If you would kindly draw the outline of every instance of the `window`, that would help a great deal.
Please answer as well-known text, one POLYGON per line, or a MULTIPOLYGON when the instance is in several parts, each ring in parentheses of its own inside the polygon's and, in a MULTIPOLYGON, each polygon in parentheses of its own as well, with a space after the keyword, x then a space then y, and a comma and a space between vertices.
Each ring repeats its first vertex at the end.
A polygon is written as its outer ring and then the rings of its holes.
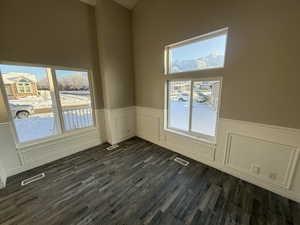
POLYGON ((177 131, 183 132, 194 136, 206 138, 212 140, 214 140, 215 135, 219 101, 220 89, 221 82, 220 79, 215 79, 211 80, 185 80, 181 81, 175 80, 171 80, 167 81, 167 95, 168 99, 167 128, 177 131))
POLYGON ((87 72, 83 72, 79 71, 74 73, 74 71, 62 70, 57 70, 55 71, 57 79, 60 101, 63 115, 64 127, 66 130, 70 130, 78 128, 82 128, 92 126, 93 122, 91 107, 91 99, 89 81, 87 72))
POLYGON ((224 67, 225 52, 226 48, 227 33, 227 29, 223 29, 218 31, 203 35, 202 36, 185 41, 175 44, 170 45, 166 47, 166 74, 178 73, 182 72, 202 70, 216 68, 220 68, 224 67))
POLYGON ((27 82, 29 81, 22 79, 24 80, 19 80, 17 83, 17 92, 20 94, 32 94, 33 92, 32 88, 31 84, 32 86, 31 82, 27 82))
POLYGON ((0 64, 1 76, 3 82, 6 87, 2 89, 6 94, 6 99, 16 132, 17 142, 21 144, 34 142, 38 140, 60 135, 76 129, 85 128, 94 126, 94 119, 93 104, 91 94, 91 85, 88 71, 78 70, 59 70, 53 67, 20 66, 18 65, 6 65, 0 64), (16 91, 10 91, 15 87, 16 91))

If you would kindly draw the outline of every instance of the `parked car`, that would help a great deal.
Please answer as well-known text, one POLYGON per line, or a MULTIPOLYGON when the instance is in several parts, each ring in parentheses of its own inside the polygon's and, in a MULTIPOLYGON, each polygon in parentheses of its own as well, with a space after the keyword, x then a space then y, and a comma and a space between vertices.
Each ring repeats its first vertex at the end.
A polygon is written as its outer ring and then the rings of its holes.
POLYGON ((189 94, 187 93, 181 93, 179 94, 174 96, 174 100, 176 101, 185 102, 189 100, 189 94))
POLYGON ((196 93, 198 94, 194 95, 194 101, 196 101, 200 103, 203 103, 207 101, 208 100, 208 96, 202 93, 196 93))
POLYGON ((17 119, 27 118, 32 114, 34 113, 34 109, 32 105, 25 105, 11 104, 11 103, 9 104, 10 108, 13 118, 19 118, 17 119))

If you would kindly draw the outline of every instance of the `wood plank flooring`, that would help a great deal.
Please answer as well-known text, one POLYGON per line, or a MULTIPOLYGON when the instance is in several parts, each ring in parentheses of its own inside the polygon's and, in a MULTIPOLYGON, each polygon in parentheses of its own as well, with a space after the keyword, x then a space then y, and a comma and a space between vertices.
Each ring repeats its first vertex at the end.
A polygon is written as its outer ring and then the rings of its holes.
POLYGON ((10 178, 6 189, 0 191, 0 224, 5 225, 103 225, 300 225, 300 206, 296 203, 197 162, 187 159, 191 163, 187 168, 173 161, 178 154, 138 138, 134 138, 122 143, 119 148, 111 152, 104 150, 107 144, 82 152, 18 175, 10 178), (21 181, 44 171, 47 177, 24 187, 20 186, 21 181))

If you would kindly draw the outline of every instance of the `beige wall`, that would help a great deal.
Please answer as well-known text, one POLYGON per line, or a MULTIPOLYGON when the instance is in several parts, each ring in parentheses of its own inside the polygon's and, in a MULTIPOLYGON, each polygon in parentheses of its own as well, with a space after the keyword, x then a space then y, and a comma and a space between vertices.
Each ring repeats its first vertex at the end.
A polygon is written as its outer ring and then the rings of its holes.
POLYGON ((105 108, 120 108, 134 105, 134 79, 132 57, 132 40, 131 17, 131 13, 129 10, 110 0, 98 0, 96 7, 97 29, 101 72, 102 76, 104 92, 104 98, 105 108))
MULTIPOLYGON (((21 1, 17 0, 1 0, 0 5, 0 28, 1 32, 0 39, 0 60, 30 63, 65 66, 92 69, 94 72, 96 90, 96 108, 103 108, 100 73, 99 73, 97 44, 95 26, 95 12, 94 8, 82 3, 78 0, 42 0, 44 1, 32 0, 21 1)), ((7 120, 2 104, 0 103, 0 123, 7 120)))
MULTIPOLYGON (((225 27, 229 27, 229 36, 225 69, 216 73, 224 77, 223 82, 221 116, 227 118, 250 121, 296 128, 300 128, 300 115, 299 90, 300 78, 299 74, 300 36, 299 24, 300 18, 300 1, 292 0, 283 1, 277 0, 258 0, 248 1, 226 0, 222 1, 218 0, 205 1, 193 0, 186 1, 178 0, 142 0, 133 12, 133 22, 135 65, 136 105, 157 108, 164 108, 164 81, 166 77, 163 75, 164 67, 164 46, 225 27)), ((192 76, 201 76, 196 71, 192 76)))

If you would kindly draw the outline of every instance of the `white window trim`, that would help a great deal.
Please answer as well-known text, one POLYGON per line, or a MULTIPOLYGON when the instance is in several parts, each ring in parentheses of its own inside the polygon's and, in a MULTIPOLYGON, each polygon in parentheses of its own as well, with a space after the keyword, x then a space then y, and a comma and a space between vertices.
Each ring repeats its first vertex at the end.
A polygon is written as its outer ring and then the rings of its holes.
POLYGON ((32 94, 33 92, 33 90, 30 82, 21 82, 17 81, 16 84, 16 86, 18 94, 32 94), (30 89, 29 93, 27 90, 26 92, 26 87, 29 87, 30 89), (24 90, 24 92, 22 92, 21 93, 20 88, 23 88, 24 90), (25 85, 28 84, 29 84, 29 86, 25 85))
POLYGON ((217 139, 217 133, 219 122, 219 114, 221 102, 222 82, 223 78, 221 77, 204 77, 202 78, 189 78, 185 79, 181 78, 175 79, 170 79, 166 80, 165 85, 165 110, 166 108, 164 115, 164 130, 170 132, 189 137, 202 141, 212 144, 215 144, 217 139), (193 82, 197 82, 195 81, 220 81, 220 86, 218 100, 217 111, 217 115, 215 129, 215 136, 211 136, 200 133, 194 132, 191 129, 192 115, 191 117, 192 107, 192 102, 194 101, 191 101, 193 90, 193 82), (168 84, 169 81, 189 81, 191 82, 191 86, 189 100, 190 107, 189 108, 189 131, 182 130, 177 128, 169 127, 169 111, 168 84))
MULTIPOLYGON (((168 45, 165 48, 164 54, 165 56, 164 62, 164 74, 167 75, 172 75, 177 74, 194 72, 201 71, 213 70, 220 69, 224 68, 224 66, 209 68, 202 69, 192 70, 177 72, 170 72, 170 64, 171 64, 169 55, 170 51, 170 49, 183 46, 197 42, 202 41, 216 37, 223 35, 227 35, 227 38, 228 36, 228 29, 227 27, 208 33, 195 37, 182 41, 168 45)), ((228 38, 226 40, 225 47, 225 51, 224 60, 226 59, 226 55, 227 43, 228 38)))
MULTIPOLYGON (((56 118, 57 125, 58 129, 58 133, 55 135, 47 137, 25 142, 20 142, 17 133, 16 127, 14 123, 14 119, 10 110, 8 96, 6 92, 4 83, 2 77, 0 70, 0 91, 3 97, 5 106, 8 113, 9 122, 13 135, 13 136, 17 149, 21 149, 27 147, 42 144, 73 135, 88 132, 86 131, 97 129, 98 126, 95 113, 95 96, 94 83, 92 78, 93 74, 91 70, 83 68, 75 68, 69 67, 48 65, 42 64, 35 64, 18 62, 4 61, 0 61, 0 64, 20 66, 24 66, 41 67, 46 69, 50 69, 51 72, 47 71, 48 78, 56 80, 55 70, 63 70, 74 71, 87 72, 88 74, 90 92, 92 113, 93 122, 93 126, 82 128, 73 129, 68 131, 64 129, 63 117, 56 118)), ((58 114, 62 114, 62 110, 59 97, 58 89, 55 90, 57 83, 49 81, 50 91, 55 96, 52 100, 53 109, 54 116, 57 116, 58 114), (53 102, 53 101, 57 101, 57 97, 59 102, 53 102), (54 110, 58 110, 56 114, 54 110)))

